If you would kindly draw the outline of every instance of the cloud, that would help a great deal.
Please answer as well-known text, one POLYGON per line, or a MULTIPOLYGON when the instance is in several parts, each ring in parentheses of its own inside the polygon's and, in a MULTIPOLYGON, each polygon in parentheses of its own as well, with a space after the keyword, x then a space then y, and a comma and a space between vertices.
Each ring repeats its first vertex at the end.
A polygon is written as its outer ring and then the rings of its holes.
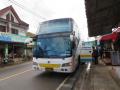
MULTIPOLYGON (((16 11, 22 20, 23 20, 28 23, 29 23, 30 26, 29 31, 35 33, 37 30, 39 21, 40 22, 45 20, 41 19, 41 16, 49 20, 50 19, 65 17, 70 17, 74 18, 78 25, 80 29, 81 34, 83 39, 86 37, 87 39, 87 33, 88 35, 87 28, 87 24, 85 11, 84 0, 14 0, 17 2, 21 4, 32 11, 33 12, 32 14, 28 12, 13 4, 14 7, 16 11), (37 18, 34 14, 37 14, 38 16, 37 18)), ((2 0, 0 4, 0 8, 4 6, 4 7, 10 5, 10 3, 6 0, 2 0)))

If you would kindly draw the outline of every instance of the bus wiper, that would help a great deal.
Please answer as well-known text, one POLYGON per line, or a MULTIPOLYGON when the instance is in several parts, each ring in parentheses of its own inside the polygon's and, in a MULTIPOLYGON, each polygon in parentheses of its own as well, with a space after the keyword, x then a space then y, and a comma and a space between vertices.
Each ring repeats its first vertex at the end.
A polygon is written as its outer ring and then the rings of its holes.
POLYGON ((49 55, 49 57, 54 58, 59 58, 61 56, 57 55, 49 55))
POLYGON ((38 47, 38 48, 42 57, 44 57, 45 54, 43 49, 39 46, 38 47))
POLYGON ((50 49, 51 50, 46 50, 44 51, 49 51, 58 52, 55 50, 50 49))

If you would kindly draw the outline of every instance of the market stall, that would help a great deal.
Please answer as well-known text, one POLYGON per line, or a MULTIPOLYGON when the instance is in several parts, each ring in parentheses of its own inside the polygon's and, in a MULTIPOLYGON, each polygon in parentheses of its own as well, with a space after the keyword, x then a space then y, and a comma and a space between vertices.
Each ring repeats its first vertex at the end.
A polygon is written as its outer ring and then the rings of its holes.
POLYGON ((118 28, 110 34, 104 35, 101 37, 100 42, 102 49, 103 47, 104 53, 104 58, 106 58, 110 61, 108 62, 111 63, 113 65, 120 65, 120 61, 119 63, 120 57, 119 59, 120 55, 119 52, 120 54, 120 28, 118 28))

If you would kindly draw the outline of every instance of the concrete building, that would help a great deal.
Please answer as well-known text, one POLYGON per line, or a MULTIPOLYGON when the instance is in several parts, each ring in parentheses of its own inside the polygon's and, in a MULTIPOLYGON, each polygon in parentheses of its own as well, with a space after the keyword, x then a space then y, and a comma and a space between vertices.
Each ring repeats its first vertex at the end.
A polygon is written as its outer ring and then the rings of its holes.
POLYGON ((23 59, 23 58, 25 55, 26 51, 26 47, 27 43, 26 44, 26 39, 30 38, 26 36, 26 33, 29 27, 29 24, 28 24, 21 20, 16 12, 12 6, 9 6, 1 10, 0 11, 0 63, 7 63, 13 61, 14 61, 14 62, 18 60, 23 59))

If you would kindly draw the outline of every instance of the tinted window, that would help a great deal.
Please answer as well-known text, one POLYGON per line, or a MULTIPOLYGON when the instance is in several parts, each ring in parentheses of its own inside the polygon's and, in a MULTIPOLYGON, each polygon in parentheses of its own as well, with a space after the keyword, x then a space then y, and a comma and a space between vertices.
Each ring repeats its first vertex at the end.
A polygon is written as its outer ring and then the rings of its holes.
POLYGON ((57 21, 52 21, 48 22, 50 21, 40 24, 42 25, 40 25, 39 34, 44 34, 49 33, 62 32, 71 31, 72 29, 72 24, 70 23, 73 23, 69 20, 59 20, 57 21))
POLYGON ((69 38, 67 37, 57 37, 53 38, 50 38, 38 39, 36 49, 35 47, 34 53, 34 57, 64 57, 71 56, 71 43, 69 38))

